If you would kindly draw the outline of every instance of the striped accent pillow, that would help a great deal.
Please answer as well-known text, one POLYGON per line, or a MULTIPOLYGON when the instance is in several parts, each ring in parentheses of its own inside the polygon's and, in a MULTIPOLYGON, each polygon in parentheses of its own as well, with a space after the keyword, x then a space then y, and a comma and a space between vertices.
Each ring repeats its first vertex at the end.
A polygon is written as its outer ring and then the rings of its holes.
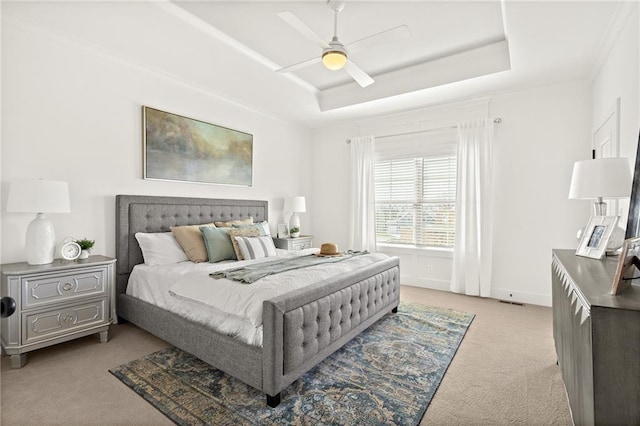
POLYGON ((276 250, 272 238, 268 236, 247 237, 237 236, 235 238, 244 259, 255 259, 273 256, 276 256, 276 250))

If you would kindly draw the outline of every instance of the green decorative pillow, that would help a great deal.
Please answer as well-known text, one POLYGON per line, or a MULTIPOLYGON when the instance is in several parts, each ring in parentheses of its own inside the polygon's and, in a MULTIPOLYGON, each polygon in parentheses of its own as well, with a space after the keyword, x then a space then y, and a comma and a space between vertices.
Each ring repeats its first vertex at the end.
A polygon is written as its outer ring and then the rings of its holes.
POLYGON ((213 263, 225 260, 235 260, 237 259, 234 248, 229 233, 230 228, 218 228, 202 226, 200 230, 202 234, 208 255, 209 262, 213 263))

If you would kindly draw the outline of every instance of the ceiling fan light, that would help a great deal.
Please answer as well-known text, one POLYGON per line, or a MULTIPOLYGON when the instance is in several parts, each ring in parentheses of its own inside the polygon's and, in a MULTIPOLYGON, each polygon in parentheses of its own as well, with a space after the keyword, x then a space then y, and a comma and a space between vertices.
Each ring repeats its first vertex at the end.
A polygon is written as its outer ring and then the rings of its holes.
POLYGON ((322 56, 322 61, 325 67, 331 70, 338 70, 342 69, 345 65, 347 61, 347 57, 345 53, 340 51, 334 50, 325 52, 322 56))

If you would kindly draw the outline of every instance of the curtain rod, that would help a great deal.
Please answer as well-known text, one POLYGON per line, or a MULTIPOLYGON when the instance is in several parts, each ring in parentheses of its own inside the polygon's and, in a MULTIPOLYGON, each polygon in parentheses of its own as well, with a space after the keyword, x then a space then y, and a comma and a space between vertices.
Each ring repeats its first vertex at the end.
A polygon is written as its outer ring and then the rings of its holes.
MULTIPOLYGON (((381 139, 391 137, 405 136, 409 135, 425 133, 442 130, 447 129, 455 129, 459 126, 447 126, 443 127, 429 129, 403 133, 383 135, 381 136, 375 136, 376 139, 381 139)), ((500 124, 503 120, 499 117, 492 120, 496 124, 500 124)), ((351 143, 351 139, 347 139, 346 142, 347 144, 351 143)))

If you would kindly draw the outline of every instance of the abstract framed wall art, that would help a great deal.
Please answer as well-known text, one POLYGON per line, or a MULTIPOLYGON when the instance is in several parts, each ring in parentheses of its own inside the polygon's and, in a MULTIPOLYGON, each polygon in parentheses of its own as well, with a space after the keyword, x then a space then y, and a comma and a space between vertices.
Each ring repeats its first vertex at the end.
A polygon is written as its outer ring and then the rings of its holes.
POLYGON ((143 175, 144 179, 244 186, 252 186, 253 135, 148 107, 143 105, 143 175))

